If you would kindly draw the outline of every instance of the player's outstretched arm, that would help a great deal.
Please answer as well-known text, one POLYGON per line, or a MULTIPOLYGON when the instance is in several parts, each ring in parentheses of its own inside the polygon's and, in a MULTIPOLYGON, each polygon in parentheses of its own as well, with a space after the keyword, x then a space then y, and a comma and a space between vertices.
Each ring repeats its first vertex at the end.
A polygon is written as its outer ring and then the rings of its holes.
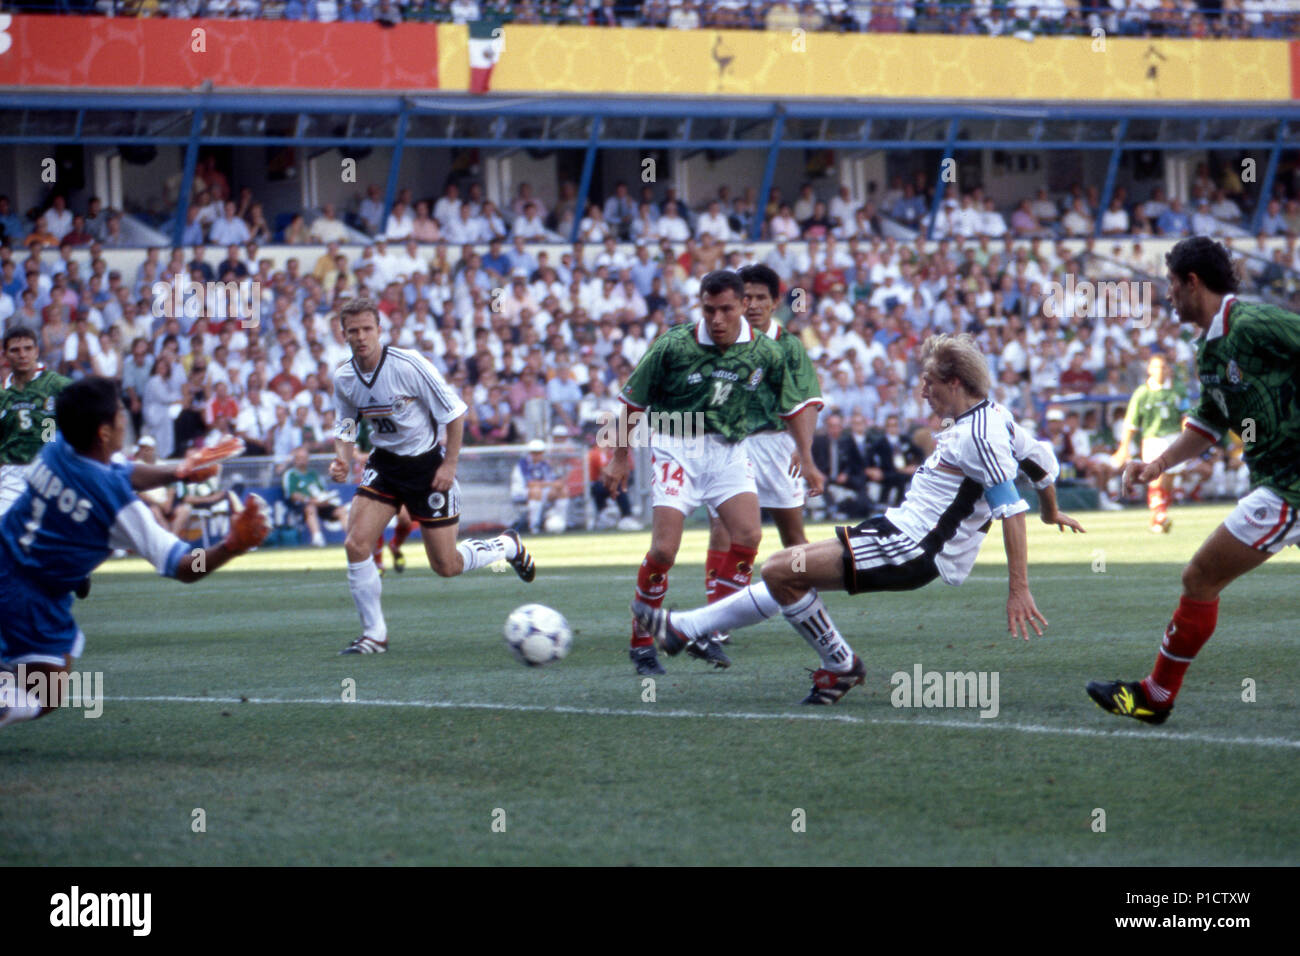
POLYGON ((232 518, 230 531, 225 540, 215 547, 209 549, 197 548, 190 552, 188 559, 182 559, 175 569, 174 577, 183 583, 192 583, 214 572, 234 558, 260 545, 268 535, 270 530, 269 512, 265 502, 257 494, 250 494, 246 500, 243 509, 232 518))
POLYGON ((191 449, 180 463, 165 465, 152 465, 136 463, 131 466, 130 482, 133 490, 144 491, 172 484, 178 481, 200 482, 216 476, 219 471, 220 462, 243 453, 246 446, 242 439, 231 437, 205 448, 191 449))
POLYGON ((1029 588, 1027 574, 1027 535, 1024 513, 1020 512, 1001 519, 1009 574, 1009 595, 1007 603, 1008 628, 1010 633, 1029 641, 1029 626, 1040 636, 1044 633, 1038 623, 1045 627, 1048 623, 1037 608, 1029 588))
POLYGON ((1193 428, 1185 427, 1178 438, 1154 461, 1149 463, 1138 460, 1131 460, 1125 465, 1122 482, 1124 494, 1128 494, 1133 483, 1150 483, 1160 477, 1164 472, 1186 460, 1199 456, 1214 444, 1214 440, 1203 432, 1193 428))
POLYGON ((1062 533, 1068 527, 1075 533, 1087 533, 1077 520, 1059 511, 1056 492, 1054 483, 1041 488, 1037 489, 1040 507, 1040 517, 1043 523, 1050 525, 1055 524, 1062 533))

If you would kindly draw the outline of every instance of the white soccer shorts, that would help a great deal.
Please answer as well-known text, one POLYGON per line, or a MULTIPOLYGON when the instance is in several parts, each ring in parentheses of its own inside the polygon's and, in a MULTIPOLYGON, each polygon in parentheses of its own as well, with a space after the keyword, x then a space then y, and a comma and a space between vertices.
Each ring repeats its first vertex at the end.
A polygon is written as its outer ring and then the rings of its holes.
MULTIPOLYGON (((1150 437, 1142 439, 1140 448, 1143 461, 1148 463, 1152 462, 1167 450, 1180 435, 1176 434, 1162 437, 1150 437)), ((1164 474, 1174 475, 1183 471, 1189 462, 1185 461, 1165 470, 1164 474)))
POLYGON ((691 439, 663 439, 656 437, 651 456, 651 490, 653 507, 671 507, 688 516, 701 504, 715 507, 742 493, 757 493, 753 464, 745 448, 745 442, 727 443, 711 433, 691 439))
POLYGON ((1241 499, 1225 521, 1225 526, 1234 537, 1253 548, 1271 554, 1276 554, 1289 544, 1300 544, 1300 524, 1297 520, 1297 509, 1285 501, 1272 489, 1265 487, 1258 487, 1241 499))
POLYGON ((789 471, 791 455, 796 451, 795 439, 787 432, 764 432, 750 436, 746 441, 747 450, 754 466, 760 506, 766 508, 781 509, 802 508, 805 502, 805 484, 802 477, 791 477, 789 471))

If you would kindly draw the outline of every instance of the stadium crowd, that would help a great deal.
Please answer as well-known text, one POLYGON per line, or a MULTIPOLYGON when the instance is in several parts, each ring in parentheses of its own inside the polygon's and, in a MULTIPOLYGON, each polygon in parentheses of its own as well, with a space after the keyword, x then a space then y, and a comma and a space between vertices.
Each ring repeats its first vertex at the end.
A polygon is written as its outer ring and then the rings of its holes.
MULTIPOLYGON (((435 202, 414 201, 406 189, 385 219, 375 187, 368 189, 356 213, 374 239, 349 255, 337 211, 327 205, 311 223, 293 223, 326 251, 276 267, 261 251, 256 202, 246 189, 236 201, 224 199, 221 173, 205 162, 195 188, 222 201, 192 208, 187 247, 141 249, 134 269, 109 271, 104 258, 106 215, 96 202, 75 213, 56 195, 29 225, 0 198, 0 326, 35 329, 43 363, 70 376, 105 375, 120 381, 136 435, 151 439, 160 458, 232 433, 243 437, 250 452, 287 462, 297 448, 329 452, 334 421, 331 374, 350 354, 334 316, 344 299, 365 294, 378 301, 392 343, 426 353, 461 393, 470 409, 465 440, 480 444, 515 443, 555 434, 592 436, 618 404, 616 394, 654 337, 675 323, 697 319, 699 279, 712 269, 764 261, 779 274, 784 289, 778 320, 800 337, 819 371, 827 404, 821 431, 858 466, 839 480, 848 509, 867 507, 867 484, 878 497, 900 494, 938 426, 921 400, 916 348, 930 332, 971 331, 989 355, 997 400, 1048 433, 1071 473, 1105 488, 1112 475, 1099 465, 1114 444, 1113 419, 1157 352, 1170 357, 1178 388, 1193 398, 1191 337, 1171 318, 1158 287, 1164 264, 1139 239, 1111 237, 1068 245, 1046 229, 992 232, 979 189, 955 196, 955 214, 936 242, 882 237, 865 213, 842 194, 825 201, 811 184, 800 190, 795 209, 825 227, 775 235, 763 250, 739 240, 753 190, 733 200, 726 189, 694 208, 668 191, 631 201, 625 185, 587 211, 577 243, 558 245, 554 216, 524 183, 504 215, 483 197, 480 184, 450 185, 435 202), (1080 414, 1055 403, 1061 395, 1103 396, 1080 414), (1117 283, 1117 296, 1089 298, 1085 280, 1117 283)), ((1247 260, 1255 290, 1295 296, 1298 224, 1279 211, 1276 224, 1289 238, 1275 256, 1247 260)), ((1077 186, 1055 200, 1041 194, 1028 208, 1040 226, 1096 204, 1091 191, 1077 186)), ((907 201, 910 186, 896 181, 881 202, 907 201)), ((1137 207, 1148 218, 1163 198, 1158 191, 1137 207)))
POLYGON ((918 0, 713 0, 699 3, 688 0, 613 0, 490 2, 471 0, 17 0, 0 7, 34 11, 80 12, 124 16, 371 22, 390 25, 408 21, 458 23, 486 20, 502 23, 557 24, 680 29, 747 29, 890 33, 940 33, 964 35, 1088 35, 1099 28, 1120 36, 1216 38, 1288 38, 1300 35, 1300 3, 1295 0, 1080 0, 925 2, 918 0))

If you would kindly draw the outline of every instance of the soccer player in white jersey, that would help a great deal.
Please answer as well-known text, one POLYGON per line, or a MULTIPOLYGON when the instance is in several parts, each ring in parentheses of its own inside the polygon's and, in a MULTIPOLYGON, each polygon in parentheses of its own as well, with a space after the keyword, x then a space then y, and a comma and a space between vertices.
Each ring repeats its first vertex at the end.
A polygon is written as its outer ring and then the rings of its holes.
POLYGON ((430 362, 416 351, 381 345, 377 304, 367 298, 356 298, 343 305, 339 320, 353 356, 335 371, 334 390, 338 420, 335 435, 336 457, 330 467, 331 480, 342 483, 350 472, 359 416, 368 420, 373 447, 353 500, 345 545, 348 561, 348 583, 362 623, 362 634, 344 649, 342 654, 373 654, 387 651, 387 629, 381 606, 381 578, 371 556, 386 526, 403 504, 419 526, 431 568, 440 576, 449 577, 506 560, 526 583, 534 580, 535 566, 516 532, 510 531, 490 541, 471 539, 456 544, 459 515, 459 489, 456 474, 467 408, 430 362), (439 425, 446 427, 446 450, 437 441, 439 425))
POLYGON ((922 347, 924 395, 936 413, 954 423, 936 437, 936 449, 916 474, 902 504, 855 527, 838 527, 834 538, 779 552, 763 564, 762 581, 714 605, 686 612, 668 612, 633 602, 633 614, 670 654, 701 635, 752 625, 781 613, 822 658, 805 704, 832 704, 865 679, 865 666, 830 618, 818 590, 844 590, 851 593, 914 590, 938 578, 957 586, 966 578, 993 519, 1001 519, 1009 573, 1010 594, 1006 606, 1009 631, 1028 639, 1030 626, 1040 635, 1047 622, 1037 608, 1028 587, 1025 504, 1013 481, 1022 470, 1038 490, 1042 521, 1078 532, 1084 529, 1073 519, 1057 510, 1054 483, 1060 467, 1050 449, 1018 427, 1010 413, 986 398, 991 384, 987 364, 971 335, 932 335, 922 347))

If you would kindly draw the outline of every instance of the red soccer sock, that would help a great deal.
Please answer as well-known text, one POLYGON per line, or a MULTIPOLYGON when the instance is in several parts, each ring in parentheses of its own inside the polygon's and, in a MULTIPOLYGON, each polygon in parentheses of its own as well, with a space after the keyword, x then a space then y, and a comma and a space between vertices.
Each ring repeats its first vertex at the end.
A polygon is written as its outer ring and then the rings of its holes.
POLYGON ((728 597, 749 585, 752 578, 753 564, 757 554, 757 549, 733 544, 717 576, 717 600, 728 597))
MULTIPOLYGON (((647 554, 638 572, 636 591, 636 597, 641 601, 653 607, 660 607, 668 588, 668 573, 672 564, 662 565, 653 561, 647 554)), ((632 632, 631 647, 653 646, 654 640, 650 634, 644 632, 634 623, 632 632)))
POLYGON ((1151 704, 1164 708, 1171 706, 1180 688, 1186 671, 1192 660, 1212 635, 1217 624, 1218 598, 1211 601, 1195 601, 1183 595, 1167 628, 1151 674, 1141 683, 1151 704))
POLYGON ((414 522, 404 524, 399 522, 394 530, 392 539, 389 544, 390 548, 395 554, 400 551, 403 544, 410 534, 414 526, 414 522))
POLYGON ((1159 481, 1152 481, 1147 488, 1148 506, 1152 513, 1153 523, 1162 523, 1165 518, 1169 502, 1167 494, 1159 481))
POLYGON ((705 583, 706 603, 710 604, 719 599, 718 586, 718 578, 723 572, 728 556, 728 552, 711 549, 707 551, 705 568, 706 578, 705 583))

